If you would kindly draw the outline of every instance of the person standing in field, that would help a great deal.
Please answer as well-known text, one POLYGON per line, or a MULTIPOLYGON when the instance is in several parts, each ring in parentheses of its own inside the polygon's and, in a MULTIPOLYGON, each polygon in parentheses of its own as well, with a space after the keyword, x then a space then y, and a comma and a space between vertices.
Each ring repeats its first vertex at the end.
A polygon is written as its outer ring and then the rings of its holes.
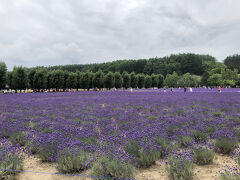
POLYGON ((184 92, 186 92, 187 88, 185 86, 184 88, 184 92))
POLYGON ((192 87, 189 88, 190 92, 192 92, 192 87))
POLYGON ((220 94, 222 89, 221 86, 218 86, 218 91, 220 94))

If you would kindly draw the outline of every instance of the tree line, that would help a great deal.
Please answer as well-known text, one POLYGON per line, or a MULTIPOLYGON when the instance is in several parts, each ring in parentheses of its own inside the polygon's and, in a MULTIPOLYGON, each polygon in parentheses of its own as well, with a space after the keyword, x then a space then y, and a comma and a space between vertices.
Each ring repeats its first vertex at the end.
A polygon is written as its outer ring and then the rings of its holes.
POLYGON ((147 88, 156 87, 161 88, 165 86, 168 87, 186 87, 209 86, 229 86, 234 87, 240 85, 240 78, 238 72, 240 68, 240 55, 235 55, 227 57, 224 61, 224 63, 217 62, 214 58, 208 55, 182 54, 177 55, 171 55, 170 57, 154 58, 148 60, 118 61, 107 63, 88 65, 72 65, 62 66, 44 67, 26 68, 21 66, 17 67, 14 67, 13 71, 8 71, 5 63, 0 61, 0 89, 4 89, 7 84, 10 89, 22 90, 28 88, 40 90, 41 89, 69 89, 67 88, 80 89, 105 88, 110 89, 114 87, 117 88, 147 88), (157 71, 159 67, 159 60, 166 67, 157 71), (146 61, 146 62, 142 70, 137 66, 146 61), (130 65, 131 63, 136 65, 136 67, 130 65), (126 68, 122 68, 124 63, 126 68), (78 66, 83 68, 77 69, 78 66), (165 68, 171 66, 172 68, 165 68), (71 67, 74 69, 67 69, 71 67))

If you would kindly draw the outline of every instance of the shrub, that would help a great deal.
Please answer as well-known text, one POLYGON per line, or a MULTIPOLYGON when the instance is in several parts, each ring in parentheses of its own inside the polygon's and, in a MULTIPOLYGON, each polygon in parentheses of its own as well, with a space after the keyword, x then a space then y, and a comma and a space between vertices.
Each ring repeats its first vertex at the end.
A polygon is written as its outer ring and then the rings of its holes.
POLYGON ((126 146, 125 149, 129 154, 133 156, 138 166, 138 167, 142 168, 146 168, 151 166, 152 165, 156 163, 156 159, 157 161, 160 157, 161 153, 157 151, 151 150, 147 151, 143 149, 145 148, 140 147, 138 142, 134 141, 130 141, 126 146))
POLYGON ((215 140, 215 144, 216 152, 225 154, 229 154, 237 147, 237 143, 236 140, 231 139, 227 138, 223 138, 215 140))
POLYGON ((219 117, 223 116, 223 113, 221 112, 213 112, 212 114, 214 115, 212 116, 219 117))
MULTIPOLYGON (((23 163, 22 158, 18 157, 18 156, 11 153, 7 153, 7 152, 3 150, 4 149, 0 147, 0 169, 7 169, 22 170, 23 167, 23 163)), ((16 175, 19 172, 9 171, 0 171, 0 179, 14 179, 16 175)))
POLYGON ((177 157, 175 157, 172 155, 171 155, 168 160, 167 164, 166 165, 166 171, 168 172, 170 179, 177 180, 187 180, 192 179, 194 172, 193 173, 194 168, 194 164, 190 161, 186 159, 177 157))
POLYGON ((84 151, 80 150, 76 152, 67 152, 67 150, 66 150, 63 152, 59 153, 59 155, 57 161, 57 168, 60 172, 67 173, 73 173, 80 172, 91 167, 92 161, 92 155, 91 154, 84 151))
POLYGON ((46 145, 42 145, 37 152, 38 155, 40 159, 44 162, 50 162, 54 161, 56 157, 55 158, 54 155, 56 156, 57 152, 57 144, 54 142, 51 143, 46 145))
POLYGON ((168 139, 162 138, 158 138, 156 141, 157 145, 160 145, 161 147, 162 148, 158 151, 160 152, 159 157, 162 158, 169 154, 169 153, 173 148, 173 147, 168 139))
POLYGON ((193 130, 192 132, 195 142, 199 143, 200 142, 206 142, 207 138, 207 134, 204 132, 202 132, 198 130, 193 130))
POLYGON ((23 138, 27 135, 21 132, 17 132, 19 133, 15 133, 10 136, 10 141, 14 144, 19 144, 20 146, 24 146, 26 143, 25 139, 23 138))
POLYGON ((207 127, 206 129, 206 133, 207 133, 211 136, 215 131, 214 127, 207 127))
POLYGON ((240 180, 240 175, 237 173, 233 173, 229 171, 226 170, 225 172, 220 174, 220 180, 240 180))
POLYGON ((198 148, 200 149, 195 149, 194 152, 194 157, 197 163, 197 164, 202 165, 204 165, 212 163, 213 160, 215 155, 213 151, 208 149, 202 148, 198 148))
POLYGON ((180 138, 180 143, 182 147, 186 147, 190 145, 193 139, 189 136, 184 136, 180 138))
MULTIPOLYGON (((122 162, 118 159, 114 159, 110 158, 110 159, 105 156, 103 156, 94 164, 92 170, 91 175, 94 176, 119 178, 133 178, 137 172, 135 167, 133 165, 126 163, 122 162)), ((97 179, 103 179, 101 178, 94 178, 97 179)))
POLYGON ((38 152, 39 148, 37 145, 35 145, 33 141, 30 141, 26 143, 27 148, 29 149, 32 154, 36 154, 38 152))

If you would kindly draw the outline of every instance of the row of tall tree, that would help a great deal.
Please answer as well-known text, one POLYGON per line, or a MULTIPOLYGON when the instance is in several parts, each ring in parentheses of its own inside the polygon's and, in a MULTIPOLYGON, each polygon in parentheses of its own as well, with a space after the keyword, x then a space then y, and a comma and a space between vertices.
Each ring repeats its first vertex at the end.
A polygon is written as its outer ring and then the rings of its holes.
POLYGON ((31 69, 28 73, 26 68, 19 66, 21 67, 14 67, 13 72, 7 72, 6 79, 9 88, 14 89, 20 89, 20 90, 28 88, 35 89, 49 89, 53 88, 60 89, 68 89, 72 88, 77 89, 87 89, 96 88, 100 89, 105 88, 109 89, 114 88, 124 88, 126 89, 131 87, 134 88, 144 88, 156 87, 161 88, 164 84, 164 76, 152 74, 153 75, 136 74, 133 72, 129 74, 125 71, 121 74, 118 72, 113 73, 111 72, 104 74, 101 70, 95 73, 89 71, 87 72, 82 72, 78 71, 74 73, 75 72, 71 72, 60 70, 56 70, 48 71, 44 68, 39 68, 31 69))
POLYGON ((230 56, 225 59, 224 63, 216 62, 214 58, 208 55, 182 54, 177 55, 171 55, 170 57, 158 58, 154 58, 144 61, 146 60, 118 61, 108 63, 85 65, 76 65, 47 67, 37 67, 28 69, 23 67, 14 67, 13 71, 7 73, 7 68, 5 62, 0 62, 0 89, 4 89, 7 84, 12 89, 24 89, 28 88, 37 89, 46 89, 54 88, 58 89, 75 88, 89 89, 92 88, 114 88, 112 87, 121 88, 137 87, 140 88, 161 87, 165 86, 170 87, 185 87, 202 85, 209 86, 235 86, 240 85, 240 78, 238 72, 240 68, 240 55, 236 55, 230 56), (167 69, 162 68, 161 71, 155 70, 160 67, 158 62, 167 69), (168 67, 172 66, 170 71, 168 67), (156 72, 164 72, 162 73, 154 73, 156 72), (131 70, 136 70, 134 71, 128 72, 131 70), (76 67, 82 67, 79 69, 76 67), (200 77, 199 74, 203 74, 200 77))

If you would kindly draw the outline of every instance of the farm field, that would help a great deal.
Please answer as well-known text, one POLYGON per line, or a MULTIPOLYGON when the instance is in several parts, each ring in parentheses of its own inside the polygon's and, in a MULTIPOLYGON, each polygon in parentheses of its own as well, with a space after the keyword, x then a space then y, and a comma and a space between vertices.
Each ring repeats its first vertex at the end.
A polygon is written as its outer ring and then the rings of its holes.
MULTIPOLYGON (((184 93, 182 89, 174 89, 174 92, 163 92, 163 90, 147 90, 121 91, 79 92, 20 94, 0 94, 0 169, 11 169, 70 174, 79 174, 95 176, 114 177, 132 179, 221 179, 238 178, 240 165, 239 151, 240 127, 240 89, 223 89, 222 93, 218 93, 216 89, 208 89, 200 88, 193 91, 184 93)), ((0 178, 8 179, 14 177, 18 179, 79 179, 79 177, 39 174, 21 172, 16 175, 7 171, 0 171, 0 178)))

